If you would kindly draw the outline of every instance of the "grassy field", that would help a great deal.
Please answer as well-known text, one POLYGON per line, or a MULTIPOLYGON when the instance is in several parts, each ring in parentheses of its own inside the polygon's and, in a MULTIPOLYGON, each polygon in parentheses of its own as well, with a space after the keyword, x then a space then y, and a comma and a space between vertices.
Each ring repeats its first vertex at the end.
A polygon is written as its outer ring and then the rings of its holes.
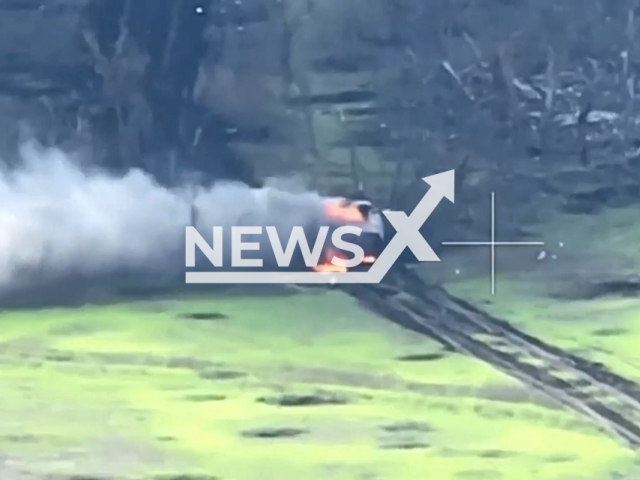
MULTIPOLYGON (((196 480, 434 479, 443 480, 603 480, 611 478, 637 478, 634 455, 572 412, 566 411, 482 363, 444 350, 436 343, 403 330, 359 306, 354 300, 339 292, 312 289, 288 296, 193 296, 71 309, 3 312, 0 318, 0 479, 65 478, 196 480)), ((558 291, 578 292, 585 281, 628 274, 635 266, 632 211, 619 210, 602 219, 604 242, 583 241, 594 224, 590 217, 559 218, 546 232, 548 259, 538 263, 535 251, 499 255, 506 267, 498 280, 498 295, 490 296, 486 274, 459 276, 448 288, 549 342, 604 363, 627 376, 640 381, 640 300, 612 295, 589 300, 558 298, 558 291)))
POLYGON ((626 471, 632 463, 632 455, 577 416, 542 401, 509 378, 472 359, 442 351, 438 344, 404 331, 360 308, 353 300, 337 292, 309 292, 293 296, 271 297, 185 298, 71 310, 7 313, 1 317, 0 422, 0 449, 6 473, 25 471, 64 475, 79 474, 120 478, 212 478, 245 480, 294 479, 414 479, 418 478, 459 479, 603 479, 612 471, 626 471))
MULTIPOLYGON (((447 282, 449 291, 473 302, 529 332, 547 340, 562 348, 602 363, 633 380, 640 382, 640 282, 640 250, 637 242, 640 237, 640 224, 637 220, 637 208, 612 209, 599 216, 559 215, 542 228, 540 238, 545 240, 545 259, 537 262, 538 251, 497 252, 502 257, 502 274, 496 280, 496 295, 490 295, 487 273, 447 282)), ((475 260, 482 265, 488 262, 475 260)))

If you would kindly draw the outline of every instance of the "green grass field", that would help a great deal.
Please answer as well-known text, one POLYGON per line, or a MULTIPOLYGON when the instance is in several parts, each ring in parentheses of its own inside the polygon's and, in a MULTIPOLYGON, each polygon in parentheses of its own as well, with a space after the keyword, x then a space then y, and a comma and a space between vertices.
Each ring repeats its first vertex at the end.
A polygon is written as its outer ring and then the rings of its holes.
MULTIPOLYGON (((612 209, 601 215, 559 215, 541 229, 541 236, 548 244, 543 248, 549 253, 544 262, 529 262, 526 266, 512 269, 497 279, 497 294, 491 297, 486 274, 448 283, 448 290, 481 306, 486 310, 510 321, 521 328, 558 346, 604 364, 621 374, 640 383, 640 303, 638 290, 627 296, 622 292, 599 293, 597 286, 607 282, 636 282, 640 275, 640 250, 637 243, 640 238, 640 224, 637 220, 637 208, 612 209), (551 255, 558 257, 550 260, 551 255)), ((519 262, 507 255, 506 264, 519 262)))
POLYGON ((444 352, 435 343, 404 331, 360 308, 353 300, 337 292, 311 292, 288 297, 184 299, 69 310, 11 313, 2 315, 0 389, 0 449, 10 460, 8 468, 24 468, 50 473, 144 478, 204 474, 224 479, 337 479, 372 478, 404 480, 428 477, 441 479, 538 478, 551 479, 604 478, 608 472, 629 468, 632 455, 575 415, 544 404, 509 378, 472 359, 444 352), (216 313, 219 318, 197 320, 186 317, 192 314, 216 313))
MULTIPOLYGON (((429 339, 407 332, 360 307, 354 300, 339 292, 311 289, 292 296, 200 296, 114 304, 106 307, 10 312, 0 314, 0 478, 85 478, 205 480, 435 479, 440 480, 603 480, 611 478, 637 478, 634 454, 572 412, 563 410, 506 376, 473 359, 447 352, 429 339)), ((449 289, 552 343, 597 360, 640 382, 640 300, 607 296, 594 300, 561 300, 550 298, 545 288, 533 288, 532 282, 548 287, 551 274, 561 278, 572 265, 558 258, 558 267, 526 277, 510 272, 499 278, 499 296, 489 297, 486 277, 468 278, 450 284, 449 289)), ((584 244, 567 257, 598 259, 594 246, 584 244)), ((611 228, 611 242, 621 241, 630 260, 635 252, 619 237, 631 234, 611 228)))

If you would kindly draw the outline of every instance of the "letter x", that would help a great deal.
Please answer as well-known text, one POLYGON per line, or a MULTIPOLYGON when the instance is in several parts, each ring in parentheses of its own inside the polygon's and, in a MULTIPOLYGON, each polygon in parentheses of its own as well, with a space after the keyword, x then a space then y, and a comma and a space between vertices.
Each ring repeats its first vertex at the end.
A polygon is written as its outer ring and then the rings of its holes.
POLYGON ((393 239, 400 238, 404 245, 403 249, 407 247, 411 250, 417 259, 422 262, 427 261, 435 261, 440 260, 421 234, 419 230, 424 222, 420 217, 421 213, 417 207, 409 217, 402 211, 385 211, 383 212, 392 225, 396 230, 396 234, 393 239))

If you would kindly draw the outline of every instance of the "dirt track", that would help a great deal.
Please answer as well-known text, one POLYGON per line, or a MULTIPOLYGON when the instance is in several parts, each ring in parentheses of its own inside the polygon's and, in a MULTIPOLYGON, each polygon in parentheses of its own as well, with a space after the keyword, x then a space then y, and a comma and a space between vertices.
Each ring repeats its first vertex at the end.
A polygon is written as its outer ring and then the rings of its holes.
POLYGON ((545 393, 557 401, 590 418, 602 428, 634 449, 640 447, 640 386, 608 370, 603 366, 570 354, 537 339, 449 294, 441 288, 427 286, 419 277, 408 270, 403 269, 390 273, 381 285, 369 286, 356 285, 345 287, 346 291, 372 309, 404 327, 434 338, 449 347, 482 360, 515 378, 545 393))

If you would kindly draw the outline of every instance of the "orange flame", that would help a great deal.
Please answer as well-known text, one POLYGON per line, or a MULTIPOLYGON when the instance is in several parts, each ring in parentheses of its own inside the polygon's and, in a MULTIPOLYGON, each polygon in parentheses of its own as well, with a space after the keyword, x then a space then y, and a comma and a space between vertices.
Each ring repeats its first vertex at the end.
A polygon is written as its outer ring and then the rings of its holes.
POLYGON ((347 272, 348 271, 346 267, 342 267, 334 264, 325 262, 326 263, 321 263, 314 267, 313 268, 316 272, 325 273, 347 272))
MULTIPOLYGON (((335 257, 346 260, 346 257, 340 252, 333 249, 328 249, 323 256, 323 260, 316 267, 312 267, 314 271, 326 273, 347 272, 348 268, 339 266, 332 263, 333 258, 335 257)), ((377 260, 377 256, 373 255, 365 255, 361 263, 364 265, 371 265, 377 260)))
POLYGON ((357 206, 350 204, 344 204, 335 200, 330 200, 325 202, 324 211, 324 215, 326 219, 334 221, 350 223, 360 223, 367 222, 363 215, 357 207, 357 206))
POLYGON ((337 251, 332 248, 328 248, 324 253, 322 261, 315 267, 312 268, 318 272, 328 273, 341 272, 346 272, 349 270, 345 267, 339 266, 332 263, 333 258, 335 257, 344 259, 344 256, 337 251))

